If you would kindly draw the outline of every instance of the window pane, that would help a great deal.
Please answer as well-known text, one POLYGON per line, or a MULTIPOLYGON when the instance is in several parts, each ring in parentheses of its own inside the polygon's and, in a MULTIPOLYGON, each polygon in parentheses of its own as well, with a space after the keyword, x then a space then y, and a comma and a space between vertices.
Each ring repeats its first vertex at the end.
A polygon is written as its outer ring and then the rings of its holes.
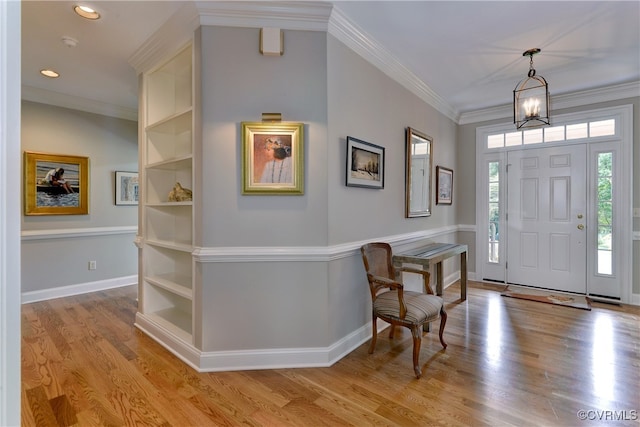
POLYGON ((612 250, 612 227, 606 226, 598 226, 598 249, 612 250))
POLYGON ((563 141, 565 138, 565 126, 557 126, 555 127, 544 128, 544 141, 546 142, 563 141))
POLYGON ((495 182, 497 183, 490 183, 489 186, 489 201, 492 202, 498 202, 499 200, 499 183, 495 182))
POLYGON ((581 124, 567 125, 566 128, 566 140, 584 138, 588 137, 587 127, 587 123, 579 123, 581 124))
POLYGON ((598 274, 607 275, 613 274, 612 268, 613 262, 613 218, 613 185, 612 166, 613 154, 610 152, 606 153, 598 153, 597 158, 598 173, 597 184, 597 243, 598 247, 597 258, 597 270, 598 274))
POLYGON ((612 172, 612 153, 600 153, 598 156, 598 176, 611 176, 612 172))
POLYGON ((487 141, 487 148, 491 149, 494 148, 500 148, 504 146, 504 134, 501 134, 497 135, 492 135, 488 136, 487 141))
POLYGON ((540 129, 536 129, 525 131, 523 132, 524 140, 524 144, 530 144, 539 143, 543 142, 543 131, 540 127, 540 129))
POLYGON ((513 146, 522 145, 522 132, 513 132, 511 133, 506 133, 505 138, 506 146, 513 146))
POLYGON ((612 252, 607 250, 598 250, 598 273, 604 275, 613 275, 612 266, 612 252))
POLYGON ((589 131, 590 137, 607 136, 611 135, 615 135, 615 119, 610 119, 608 120, 599 121, 595 122, 591 122, 589 125, 589 131))
POLYGON ((489 165, 489 182, 494 182, 498 181, 499 177, 499 163, 497 162, 490 162, 489 165))
POLYGON ((489 221, 488 228, 489 247, 488 254, 488 262, 497 263, 499 262, 499 231, 500 209, 499 199, 500 195, 499 170, 500 163, 498 162, 489 162, 489 178, 488 182, 489 200, 488 206, 489 208, 488 217, 489 221))

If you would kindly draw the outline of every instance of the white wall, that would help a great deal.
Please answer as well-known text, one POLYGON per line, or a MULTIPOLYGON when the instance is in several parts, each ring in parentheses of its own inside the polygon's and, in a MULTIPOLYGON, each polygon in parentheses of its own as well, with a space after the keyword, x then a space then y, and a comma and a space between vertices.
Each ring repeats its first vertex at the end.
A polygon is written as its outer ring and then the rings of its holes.
POLYGON ((135 284, 137 271, 137 251, 134 242, 137 225, 137 206, 116 206, 114 201, 115 187, 115 171, 137 171, 137 126, 136 122, 32 102, 22 101, 21 150, 89 157, 90 182, 88 215, 22 216, 22 290, 26 301, 41 299, 38 295, 50 297, 52 288, 90 284, 85 291, 114 285, 113 279, 128 277, 128 284, 135 284), (87 263, 91 260, 97 261, 97 269, 89 272, 87 263))

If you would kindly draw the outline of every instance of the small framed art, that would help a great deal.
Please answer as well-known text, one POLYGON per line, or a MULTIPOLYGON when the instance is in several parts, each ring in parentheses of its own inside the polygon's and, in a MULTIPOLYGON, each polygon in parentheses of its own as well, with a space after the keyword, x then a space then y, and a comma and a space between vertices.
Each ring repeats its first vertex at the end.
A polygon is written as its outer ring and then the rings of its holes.
POLYGON ((445 205, 452 205, 453 187, 453 170, 451 169, 440 166, 436 166, 436 186, 437 190, 436 197, 436 204, 445 205))
POLYGON ((115 205, 138 205, 139 187, 138 172, 115 171, 115 205))
POLYGON ((346 175, 346 186, 361 187, 380 189, 384 188, 384 176, 385 148, 380 146, 369 143, 359 139, 347 136, 346 175))

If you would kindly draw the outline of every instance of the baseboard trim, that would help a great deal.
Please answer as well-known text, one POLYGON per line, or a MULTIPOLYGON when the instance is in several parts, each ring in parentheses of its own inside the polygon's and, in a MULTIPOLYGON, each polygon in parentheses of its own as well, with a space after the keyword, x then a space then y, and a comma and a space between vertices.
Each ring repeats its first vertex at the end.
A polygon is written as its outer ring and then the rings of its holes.
POLYGON ((46 300, 71 296, 115 288, 137 284, 138 280, 138 275, 132 275, 123 277, 72 285, 65 286, 35 291, 24 292, 21 299, 23 304, 46 300))
MULTIPOLYGON (((371 328, 368 323, 328 347, 269 349, 202 352, 144 314, 137 313, 135 326, 160 344, 171 353, 198 372, 212 372, 254 370, 293 368, 326 367, 331 366, 359 346, 371 338, 371 328)), ((383 322, 378 325, 379 330, 386 328, 387 324, 383 322)))

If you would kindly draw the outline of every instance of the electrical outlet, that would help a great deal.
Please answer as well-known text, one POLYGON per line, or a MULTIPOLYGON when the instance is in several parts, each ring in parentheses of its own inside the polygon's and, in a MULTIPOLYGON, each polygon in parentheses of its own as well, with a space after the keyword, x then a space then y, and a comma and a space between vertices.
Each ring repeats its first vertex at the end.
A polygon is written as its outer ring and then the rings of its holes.
POLYGON ((640 208, 634 208, 633 211, 633 217, 636 218, 640 218, 640 208))
POLYGON ((88 265, 88 269, 91 270, 96 270, 97 266, 97 262, 95 260, 93 261, 89 261, 88 265))

